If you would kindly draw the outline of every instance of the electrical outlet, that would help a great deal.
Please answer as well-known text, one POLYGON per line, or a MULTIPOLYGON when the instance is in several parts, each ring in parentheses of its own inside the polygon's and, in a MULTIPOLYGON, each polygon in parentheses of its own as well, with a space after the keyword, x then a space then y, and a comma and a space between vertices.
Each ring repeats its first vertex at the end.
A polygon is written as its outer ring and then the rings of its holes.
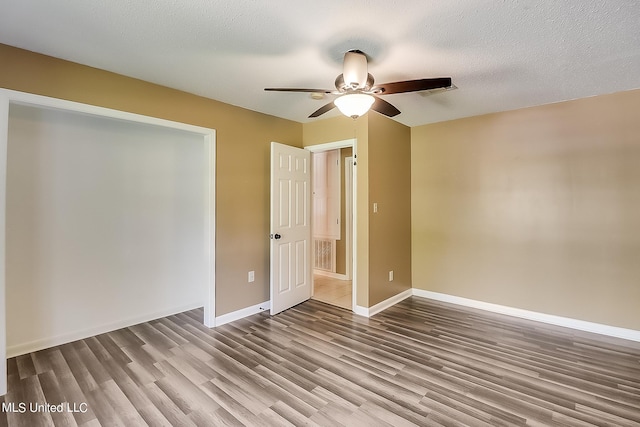
POLYGON ((394 271, 392 270, 391 271, 390 270, 388 274, 389 280, 388 278, 389 282, 390 282, 394 280, 394 271))
POLYGON ((248 274, 248 282, 250 283, 255 281, 255 272, 253 271, 249 271, 248 274))
POLYGON ((373 204, 373 213, 377 213, 378 211, 378 204, 379 203, 375 202, 373 204))

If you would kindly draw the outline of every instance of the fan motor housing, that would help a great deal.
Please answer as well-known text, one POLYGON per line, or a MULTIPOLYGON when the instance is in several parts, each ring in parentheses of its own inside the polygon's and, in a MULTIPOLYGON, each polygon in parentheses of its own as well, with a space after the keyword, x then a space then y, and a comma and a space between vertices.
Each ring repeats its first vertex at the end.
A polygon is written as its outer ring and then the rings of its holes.
POLYGON ((367 73, 367 78, 365 83, 363 87, 359 87, 355 88, 352 86, 345 83, 344 77, 343 73, 337 76, 335 82, 335 86, 338 91, 342 93, 350 91, 358 90, 365 92, 369 92, 373 87, 374 82, 374 78, 371 74, 367 73))

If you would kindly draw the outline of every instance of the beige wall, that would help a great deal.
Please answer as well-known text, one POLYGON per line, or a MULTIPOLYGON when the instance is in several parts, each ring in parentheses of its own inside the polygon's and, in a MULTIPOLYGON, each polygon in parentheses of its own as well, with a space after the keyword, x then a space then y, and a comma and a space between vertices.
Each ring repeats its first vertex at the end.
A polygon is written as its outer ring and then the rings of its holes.
POLYGON ((302 124, 250 111, 205 98, 104 71, 2 45, 0 46, 0 87, 116 109, 216 129, 217 158, 216 279, 217 291, 216 314, 220 315, 269 300, 269 150, 271 140, 300 147, 302 140, 302 124), (247 283, 248 270, 255 270, 255 283, 247 283))
POLYGON ((323 119, 303 124, 303 143, 305 147, 309 146, 350 139, 357 139, 366 141, 368 121, 366 116, 356 120, 343 116, 338 116, 328 119, 323 119))
POLYGON ((357 241, 355 266, 357 279, 357 304, 362 307, 370 307, 411 287, 411 204, 410 181, 411 159, 410 128, 400 124, 376 113, 370 113, 354 121, 344 116, 310 123, 303 125, 304 146, 313 145, 352 138, 357 138, 355 175, 357 180, 356 213, 357 241), (374 214, 371 207, 374 200, 379 206, 379 212, 374 214), (387 281, 389 270, 394 270, 394 282, 387 281))
POLYGON ((424 126, 410 129, 374 113, 355 121, 344 116, 301 125, 157 85, 22 50, 0 44, 0 87, 117 109, 212 128, 217 130, 217 314, 220 315, 268 300, 269 143, 273 140, 300 147, 350 138, 357 138, 358 227, 358 305, 369 307, 410 286, 520 308, 640 330, 637 303, 640 299, 640 167, 639 119, 640 90, 424 126), (411 177, 411 199, 406 201, 407 171, 411 177), (256 270, 256 281, 250 285, 246 279, 248 270, 256 270), (379 202, 380 212, 373 217, 370 204, 379 202), (386 281, 390 269, 395 270, 394 284, 386 281), (412 224, 409 240, 403 222, 412 224), (393 206, 393 216, 386 218, 388 207, 393 206), (410 137, 410 150, 403 142, 410 137))
POLYGON ((369 113, 369 231, 369 307, 374 305, 412 287, 411 268, 411 138, 410 128, 376 113, 369 113), (377 202, 378 212, 373 214, 372 204, 377 202), (394 271, 394 280, 389 282, 389 271, 394 271))
POLYGON ((349 139, 356 139, 356 165, 354 169, 354 177, 357 182, 357 191, 355 203, 356 215, 354 220, 357 231, 357 239, 355 246, 354 274, 356 275, 356 305, 363 307, 369 307, 369 219, 368 214, 369 186, 368 155, 368 115, 355 120, 342 116, 310 122, 303 125, 303 143, 304 147, 349 139))
POLYGON ((555 315, 640 330, 640 119, 640 90, 412 128, 412 234, 413 287, 555 315))

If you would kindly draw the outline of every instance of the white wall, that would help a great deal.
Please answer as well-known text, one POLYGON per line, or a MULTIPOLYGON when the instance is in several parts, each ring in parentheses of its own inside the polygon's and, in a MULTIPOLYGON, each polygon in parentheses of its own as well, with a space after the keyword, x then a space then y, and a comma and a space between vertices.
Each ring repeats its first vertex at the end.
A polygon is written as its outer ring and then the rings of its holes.
POLYGON ((57 110, 11 104, 9 117, 6 230, 6 311, 8 356, 22 353, 121 326, 204 305, 208 276, 206 215, 209 190, 206 148, 201 135, 162 127, 57 110))
POLYGON ((340 149, 336 149, 320 152, 315 152, 311 155, 313 164, 312 168, 313 176, 312 185, 313 207, 313 237, 337 240, 341 239, 340 216, 341 202, 340 197, 341 193, 340 182, 340 149))

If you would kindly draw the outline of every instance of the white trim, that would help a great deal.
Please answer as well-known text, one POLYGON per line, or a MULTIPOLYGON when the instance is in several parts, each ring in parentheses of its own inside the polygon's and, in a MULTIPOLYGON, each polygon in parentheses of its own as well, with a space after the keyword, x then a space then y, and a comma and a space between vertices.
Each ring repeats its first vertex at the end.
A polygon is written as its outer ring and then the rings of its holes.
POLYGON ((394 305, 412 295, 433 300, 464 306, 525 319, 593 333, 640 342, 640 331, 570 318, 542 313, 506 306, 435 292, 420 289, 412 288, 394 296, 371 307, 354 306, 353 312, 359 316, 370 317, 394 305))
POLYGON ((83 339, 150 321, 184 312, 202 307, 201 301, 184 306, 160 311, 115 322, 87 329, 77 331, 56 336, 24 343, 7 348, 7 358, 18 356, 83 339))
POLYGON ((265 302, 241 309, 219 316, 215 320, 215 326, 219 326, 256 314, 266 310, 270 310, 271 305, 270 301, 265 301, 265 302))
POLYGON ((353 192, 354 187, 353 184, 353 154, 352 156, 346 157, 344 166, 345 170, 345 223, 345 272, 346 280, 352 280, 353 262, 353 221, 354 217, 353 212, 354 201, 353 192))
POLYGON ((134 113, 70 101, 6 89, 0 89, 3 100, 20 104, 79 112, 92 115, 142 123, 176 129, 200 134, 204 136, 211 135, 215 135, 215 130, 213 129, 188 124, 134 113))
POLYGON ((368 308, 360 306, 354 306, 354 313, 361 316, 370 317, 381 312, 390 307, 413 295, 413 289, 408 289, 368 308))
POLYGON ((6 238, 6 178, 7 162, 9 107, 9 95, 4 91, 0 91, 0 172, 0 209, 0 314, 0 395, 5 395, 7 391, 7 374, 6 351, 6 310, 5 287, 5 276, 6 268, 5 264, 6 252, 5 248, 6 238))
MULTIPOLYGON (((356 266, 357 262, 357 194, 357 177, 356 162, 353 166, 352 193, 352 216, 353 220, 351 236, 352 248, 351 278, 352 282, 352 310, 355 314, 362 315, 363 310, 369 310, 357 305, 357 270, 356 266)), ((352 156, 357 159, 357 138, 342 140, 326 143, 312 145, 303 147, 313 153, 335 149, 352 147, 352 156)), ((314 290, 312 286, 312 294, 314 290)))
MULTIPOLYGON (((188 124, 117 110, 85 104, 17 91, 0 88, 0 267, 0 311, 0 395, 5 395, 7 390, 6 365, 6 337, 5 302, 4 298, 5 290, 4 262, 5 256, 5 233, 6 159, 8 139, 8 121, 9 107, 11 103, 63 110, 164 127, 190 132, 203 136, 203 142, 207 145, 209 168, 209 190, 206 217, 209 245, 207 249, 209 260, 208 279, 206 284, 205 317, 204 324, 210 327, 215 324, 215 168, 215 130, 188 124)), ((60 337, 55 337, 44 341, 56 340, 60 337)), ((31 344, 23 344, 19 348, 25 347, 31 344)))
POLYGON ((370 317, 392 306, 413 295, 412 289, 408 289, 387 299, 381 302, 376 304, 368 309, 369 313, 369 317, 370 317))
POLYGON ((352 137, 352 139, 341 140, 332 142, 306 146, 303 148, 313 153, 326 151, 336 149, 342 148, 355 147, 356 139, 352 137))
POLYGON ((511 307, 479 301, 461 297, 413 288, 413 295, 430 299, 507 315, 511 316, 540 322, 608 336, 640 342, 640 331, 575 319, 542 313, 511 307))
POLYGON ((357 267, 358 253, 357 249, 358 237, 357 231, 358 227, 358 212, 357 208, 358 194, 357 165, 357 139, 353 139, 352 154, 353 159, 352 163, 353 167, 352 172, 352 190, 351 201, 352 205, 351 236, 351 260, 352 300, 353 311, 357 314, 356 310, 357 304, 358 271, 357 267))
POLYGON ((209 236, 206 249, 209 261, 208 276, 207 280, 208 284, 206 291, 204 307, 204 316, 203 321, 204 325, 210 328, 215 326, 216 286, 215 287, 216 265, 215 243, 216 235, 216 196, 215 192, 216 184, 216 161, 215 130, 211 134, 205 135, 204 140, 208 150, 209 173, 208 180, 208 184, 204 188, 208 188, 208 192, 205 196, 207 210, 205 220, 207 234, 209 236))
POLYGON ((366 317, 370 317, 369 313, 369 309, 365 307, 356 305, 354 303, 352 312, 357 315, 366 317))
POLYGON ((332 278, 340 280, 349 280, 347 275, 344 274, 327 271, 326 270, 314 269, 313 272, 314 275, 323 276, 332 278))

